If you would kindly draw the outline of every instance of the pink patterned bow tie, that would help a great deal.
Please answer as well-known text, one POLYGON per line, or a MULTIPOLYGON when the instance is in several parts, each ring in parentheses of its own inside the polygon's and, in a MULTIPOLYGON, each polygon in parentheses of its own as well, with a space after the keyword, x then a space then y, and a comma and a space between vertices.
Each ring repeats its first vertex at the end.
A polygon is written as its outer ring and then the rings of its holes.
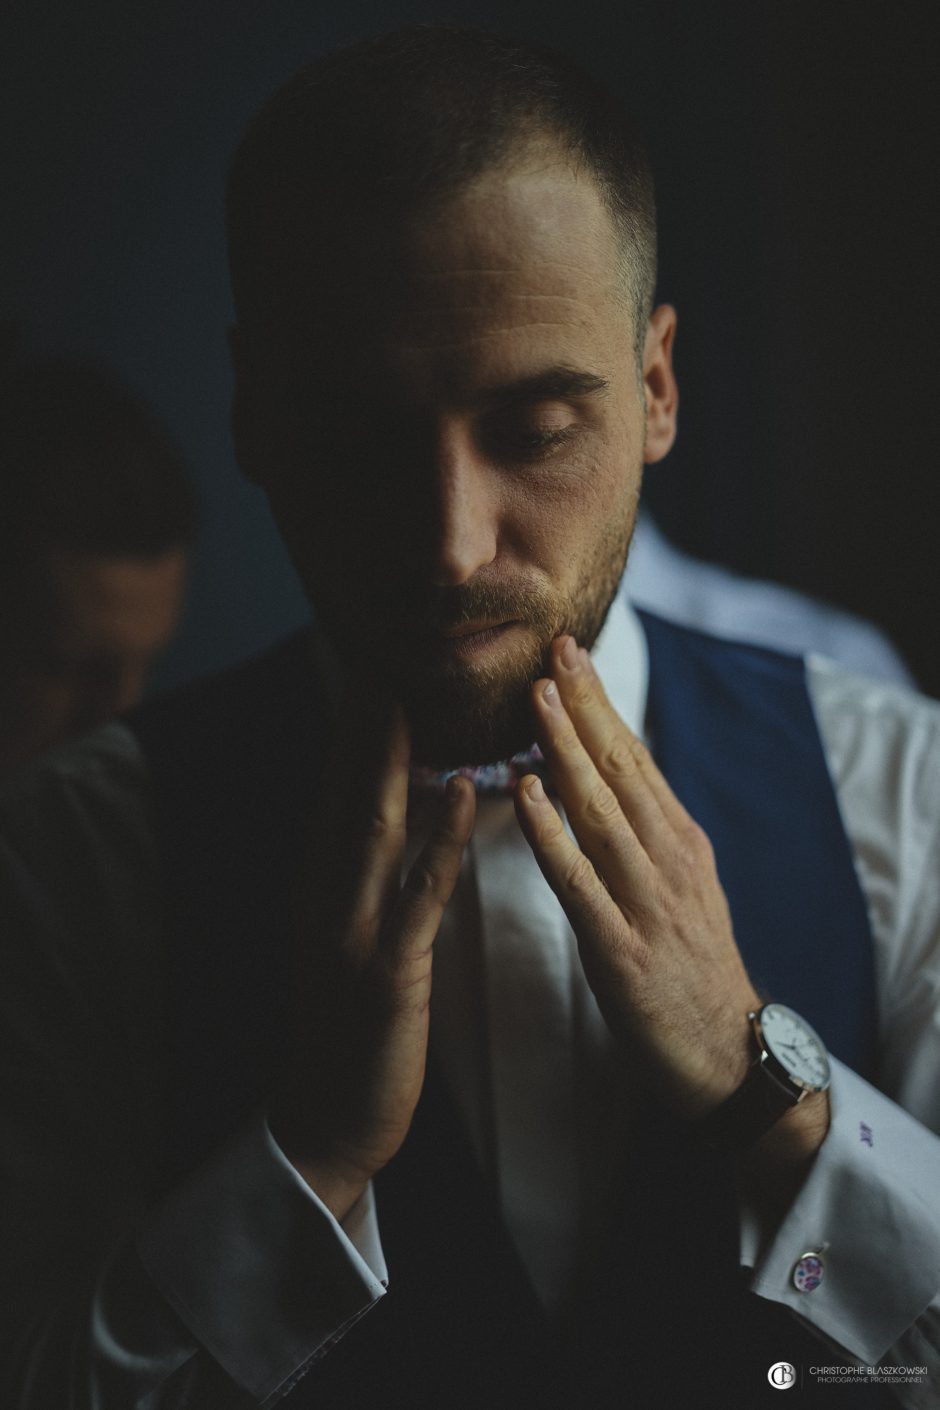
POLYGON ((410 774, 410 787, 416 794, 442 793, 448 779, 455 775, 466 777, 472 781, 478 794, 492 796, 512 796, 519 780, 527 774, 534 773, 547 780, 547 766, 538 746, 534 745, 530 750, 514 755, 511 759, 481 766, 465 766, 443 771, 437 771, 425 766, 413 765, 410 774))

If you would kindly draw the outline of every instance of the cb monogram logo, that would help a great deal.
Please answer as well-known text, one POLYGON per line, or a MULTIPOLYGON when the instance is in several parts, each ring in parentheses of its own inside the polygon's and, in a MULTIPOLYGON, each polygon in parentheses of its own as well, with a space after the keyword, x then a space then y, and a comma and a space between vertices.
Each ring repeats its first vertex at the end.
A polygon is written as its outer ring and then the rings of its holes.
POLYGON ((783 1362, 773 1363, 767 1374, 768 1382, 776 1389, 791 1389, 796 1380, 796 1369, 791 1363, 783 1362))

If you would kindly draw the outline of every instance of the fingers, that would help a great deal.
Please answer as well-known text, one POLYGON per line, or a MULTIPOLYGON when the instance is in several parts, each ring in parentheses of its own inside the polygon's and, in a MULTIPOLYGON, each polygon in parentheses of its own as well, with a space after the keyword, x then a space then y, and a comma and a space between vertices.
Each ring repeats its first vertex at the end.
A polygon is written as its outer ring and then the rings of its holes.
POLYGON ((654 852, 657 837, 663 837, 663 820, 674 831, 683 831, 690 820, 644 745, 623 721, 612 707, 586 650, 578 648, 572 637, 562 637, 553 644, 551 670, 577 735, 600 775, 608 784, 645 847, 654 852))
POLYGON ((602 682, 586 650, 580 646, 578 653, 581 666, 588 681, 588 699, 581 714, 585 728, 598 731, 603 738, 605 726, 612 731, 619 726, 642 776, 655 796, 666 817, 674 826, 683 827, 689 820, 689 816, 658 767, 649 750, 643 742, 620 718, 609 701, 602 682))
POLYGON ((624 918, 589 859, 568 834, 556 810, 546 795, 539 779, 529 774, 520 783, 515 792, 515 804, 518 821, 542 872, 563 908, 576 935, 592 937, 595 942, 590 948, 595 954, 604 949, 613 949, 624 932, 624 918))
POLYGON ((446 905, 457 881, 464 851, 472 831, 475 813, 475 790, 467 779, 456 776, 448 781, 441 810, 433 831, 411 868, 384 929, 381 942, 391 961, 404 971, 405 982, 419 982, 430 975, 430 952, 446 905))
POLYGON ((361 811, 355 819, 352 835, 342 840, 358 858, 358 883, 355 888, 348 932, 352 946, 374 944, 380 923, 399 887, 402 856, 405 844, 410 746, 406 724, 399 708, 387 720, 384 749, 372 788, 372 798, 361 798, 361 811))
MULTIPOLYGON (((664 824, 658 804, 645 786, 635 787, 629 809, 600 772, 563 703, 557 680, 540 680, 534 686, 533 699, 539 745, 548 762, 552 778, 578 842, 622 910, 633 911, 641 905, 654 883, 649 839, 655 828, 663 829, 664 824)), ((563 679, 567 698, 585 697, 578 707, 582 717, 588 708, 587 689, 589 681, 578 663, 573 641, 568 637, 572 649, 562 671, 556 650, 552 666, 563 679)), ((637 773, 625 743, 620 740, 618 757, 637 773)))
POLYGON ((648 883, 650 868, 649 858, 625 816, 618 798, 600 774, 580 739, 562 702, 555 681, 539 681, 534 691, 538 741, 549 764, 553 781, 575 834, 583 850, 619 901, 636 895, 638 890, 648 883))
POLYGON ((343 954, 364 958, 374 949, 381 921, 398 890, 405 836, 410 746, 407 728, 401 710, 376 697, 349 692, 340 711, 311 832, 300 895, 299 935, 308 934, 310 916, 331 916, 343 954))

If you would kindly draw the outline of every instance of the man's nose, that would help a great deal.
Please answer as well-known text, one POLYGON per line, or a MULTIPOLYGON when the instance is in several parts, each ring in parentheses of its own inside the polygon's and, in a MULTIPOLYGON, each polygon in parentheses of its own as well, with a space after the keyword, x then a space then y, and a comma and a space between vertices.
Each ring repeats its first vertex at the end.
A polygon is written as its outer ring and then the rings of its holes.
POLYGON ((493 467, 488 465, 466 432, 451 432, 440 437, 436 453, 434 471, 437 510, 432 549, 432 577, 437 586, 457 586, 469 580, 478 570, 492 562, 497 554, 499 534, 499 488, 493 467))

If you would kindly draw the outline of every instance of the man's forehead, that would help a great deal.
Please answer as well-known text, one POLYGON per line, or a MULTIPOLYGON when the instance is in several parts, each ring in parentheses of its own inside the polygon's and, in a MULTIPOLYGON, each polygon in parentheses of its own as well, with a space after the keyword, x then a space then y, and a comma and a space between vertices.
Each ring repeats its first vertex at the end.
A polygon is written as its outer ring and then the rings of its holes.
POLYGON ((333 208, 324 192, 315 228, 295 230, 288 257, 294 268, 290 282, 302 308, 308 304, 337 315, 352 308, 358 318, 370 310, 374 319, 417 306, 458 308, 469 300, 530 295, 587 299, 608 297, 618 289, 620 254, 617 232, 592 175, 566 161, 512 164, 488 170, 469 183, 422 208, 392 216, 383 210, 333 208))
POLYGON ((522 272, 533 263, 557 267, 560 278, 584 275, 604 282, 616 268, 614 227, 594 178, 585 168, 564 160, 535 157, 488 169, 433 210, 417 213, 401 224, 398 246, 406 270, 416 278, 432 280, 458 272, 522 272))
POLYGON ((330 270, 317 269, 313 280, 324 285, 322 300, 312 294, 322 316, 312 318, 300 336, 316 363, 332 363, 334 374, 354 364, 362 373, 426 374, 430 359, 437 379, 480 382, 515 378, 547 365, 593 365, 598 359, 598 343, 622 345, 628 311, 618 279, 616 230, 593 180, 566 162, 488 172, 440 205, 384 229, 361 227, 353 244, 330 270))

